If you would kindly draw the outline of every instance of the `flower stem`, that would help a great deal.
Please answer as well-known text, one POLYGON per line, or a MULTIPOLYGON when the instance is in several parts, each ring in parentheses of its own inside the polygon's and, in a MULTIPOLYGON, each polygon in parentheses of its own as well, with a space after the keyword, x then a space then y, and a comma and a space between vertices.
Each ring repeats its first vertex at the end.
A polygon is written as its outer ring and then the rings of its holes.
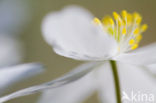
POLYGON ((116 92, 116 97, 117 103, 122 103, 121 100, 121 95, 120 86, 118 73, 117 68, 116 62, 112 60, 110 60, 111 68, 112 66, 112 71, 114 79, 115 88, 116 92))

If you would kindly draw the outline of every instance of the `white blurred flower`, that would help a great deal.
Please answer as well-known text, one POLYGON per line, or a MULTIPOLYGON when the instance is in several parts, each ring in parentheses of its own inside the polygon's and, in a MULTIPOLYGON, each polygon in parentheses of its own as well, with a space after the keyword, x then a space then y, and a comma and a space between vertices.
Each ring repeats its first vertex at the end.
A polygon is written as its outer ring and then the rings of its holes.
POLYGON ((35 63, 24 64, 18 65, 21 61, 24 53, 23 54, 23 50, 21 42, 19 42, 18 38, 16 35, 20 33, 23 28, 28 22, 30 18, 29 12, 29 8, 26 1, 20 0, 1 0, 0 3, 0 96, 7 89, 8 91, 8 87, 17 82, 24 79, 37 74, 41 72, 43 67, 42 66, 41 64, 35 63))
MULTIPOLYGON (((85 76, 76 81, 66 85, 53 89, 49 89, 43 92, 42 96, 41 97, 38 102, 39 103, 83 103, 89 96, 93 95, 93 93, 97 92, 98 94, 99 101, 102 103, 117 103, 116 100, 116 98, 114 84, 111 68, 109 64, 109 62, 105 62, 102 66, 96 68, 96 69, 89 73, 85 76)), ((154 79, 151 74, 150 76, 144 69, 139 66, 131 65, 123 63, 117 62, 118 66, 119 75, 121 86, 121 91, 124 92, 122 91, 126 92, 130 97, 130 93, 134 91, 135 93, 140 92, 140 93, 156 95, 156 87, 155 89, 156 84, 155 77, 154 79)), ((129 102, 124 101, 121 103, 134 103, 130 101, 127 101, 129 102)), ((142 102, 135 102, 138 103, 145 103, 146 101, 142 102)), ((154 102, 150 102, 148 103, 152 103, 154 102)))
POLYGON ((19 81, 32 76, 37 74, 41 73, 43 69, 42 65, 37 63, 33 63, 17 65, 18 64, 21 62, 21 59, 23 55, 21 54, 22 52, 21 44, 14 38, 12 36, 12 38, 8 35, 0 35, 0 95, 11 85, 19 81))
POLYGON ((28 1, 20 0, 1 0, 0 3, 0 35, 16 35, 20 33, 28 22, 30 21, 31 17, 31 11, 29 6, 28 1))
POLYGON ((29 77, 37 74, 42 72, 43 68, 43 66, 41 64, 37 63, 26 63, 28 64, 24 64, 13 66, 8 66, 1 68, 0 69, 0 94, 2 94, 6 88, 10 86, 11 84, 15 83, 20 80, 25 79, 29 77))
POLYGON ((31 15, 30 14, 28 2, 21 0, 1 0, 0 3, 0 50, 1 48, 0 55, 0 67, 3 66, 19 63, 20 62, 22 58, 24 53, 23 52, 22 44, 23 43, 19 42, 19 38, 15 35, 21 34, 20 33, 23 29, 23 27, 27 24, 30 19, 31 15), (11 56, 15 56, 11 58, 10 58, 11 56))
POLYGON ((8 91, 8 87, 17 82, 24 79, 40 73, 42 72, 43 68, 41 64, 33 63, 17 65, 18 64, 21 62, 22 54, 22 50, 21 45, 16 39, 12 37, 12 38, 8 35, 0 35, 0 95, 7 89, 8 91))
POLYGON ((51 91, 56 91, 58 93, 55 95, 47 94, 51 99, 44 99, 40 101, 43 102, 67 103, 80 102, 88 93, 98 89, 102 96, 103 100, 107 100, 114 103, 116 99, 112 99, 114 95, 112 76, 110 72, 110 68, 106 66, 107 61, 114 60, 122 64, 118 64, 121 81, 121 89, 126 91, 128 89, 141 90, 145 90, 149 91, 154 90, 152 92, 156 93, 155 89, 154 88, 155 84, 150 77, 144 74, 143 69, 139 68, 145 67, 147 71, 150 64, 151 65, 156 64, 156 54, 155 56, 156 48, 156 43, 140 48, 136 49, 138 46, 141 39, 141 33, 145 31, 148 25, 142 25, 140 24, 142 17, 138 13, 130 14, 125 11, 122 12, 122 17, 115 12, 113 13, 115 21, 108 16, 101 21, 90 14, 88 11, 81 8, 72 6, 73 7, 68 7, 63 10, 59 12, 54 12, 50 14, 44 19, 42 27, 43 35, 48 43, 51 45, 56 53, 62 56, 68 57, 73 59, 85 61, 89 61, 89 63, 84 64, 75 69, 71 72, 64 76, 53 81, 40 85, 21 90, 4 97, 0 98, 0 102, 4 102, 17 97, 26 95, 34 93, 47 89, 59 87, 58 89, 51 91), (102 69, 98 69, 100 65, 103 65, 102 69), (73 91, 68 89, 72 87, 73 91), (62 94, 65 94, 65 99, 62 94), (57 97, 59 99, 54 99, 57 97), (143 83, 147 82, 148 84, 143 83), (91 74, 87 73, 91 72, 91 74))

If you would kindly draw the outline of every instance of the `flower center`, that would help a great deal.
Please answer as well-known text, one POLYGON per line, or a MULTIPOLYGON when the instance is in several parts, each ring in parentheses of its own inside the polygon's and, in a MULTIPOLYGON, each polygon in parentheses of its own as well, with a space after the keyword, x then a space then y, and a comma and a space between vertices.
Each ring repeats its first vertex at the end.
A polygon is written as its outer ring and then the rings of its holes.
POLYGON ((96 25, 101 25, 104 30, 105 31, 110 35, 114 37, 117 42, 119 46, 119 50, 123 52, 130 51, 128 50, 133 50, 137 48, 142 38, 142 34, 147 28, 148 27, 147 24, 145 24, 141 25, 142 18, 139 13, 135 12, 133 13, 129 13, 125 10, 123 10, 120 16, 118 13, 114 12, 113 13, 114 20, 111 16, 107 16, 100 20, 98 18, 94 18, 94 20, 93 20, 96 25))

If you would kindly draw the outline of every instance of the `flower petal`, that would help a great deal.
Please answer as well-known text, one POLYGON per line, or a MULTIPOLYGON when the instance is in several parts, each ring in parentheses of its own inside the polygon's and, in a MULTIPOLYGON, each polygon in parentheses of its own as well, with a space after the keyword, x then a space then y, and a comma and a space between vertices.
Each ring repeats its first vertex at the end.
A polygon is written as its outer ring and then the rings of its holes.
POLYGON ((117 49, 117 44, 115 40, 110 36, 108 34, 104 33, 104 30, 102 30, 101 26, 95 26, 92 21, 93 21, 93 16, 87 11, 79 7, 74 6, 70 6, 59 12, 55 12, 51 13, 45 17, 42 27, 43 35, 48 43, 53 46, 54 51, 58 54, 67 57, 80 60, 105 60, 111 57, 116 53, 117 49))
MULTIPOLYGON (((147 95, 147 101, 141 101, 139 102, 141 103, 148 102, 149 98, 152 98, 149 96, 156 96, 156 82, 154 78, 145 71, 144 70, 142 67, 138 66, 134 66, 127 64, 119 63, 118 61, 118 70, 120 78, 120 82, 122 95, 122 99, 123 103, 127 103, 134 102, 136 101, 130 101, 133 97, 131 97, 133 92, 134 96, 136 93, 136 97, 135 98, 142 100, 143 99, 140 99, 139 94, 141 96, 145 94, 146 95, 147 95), (128 98, 126 97, 127 95, 128 97, 128 98)), ((107 81, 104 81, 98 82, 102 84, 101 85, 99 88, 100 95, 103 102, 104 103, 116 103, 115 91, 113 86, 114 86, 113 80, 113 76, 111 75, 107 75, 107 81), (111 100, 110 98, 111 96, 111 100)), ((103 74, 104 73, 106 74, 107 72, 103 70, 103 74)), ((104 74, 102 78, 106 78, 104 74)), ((146 99, 144 96, 143 98, 144 100, 146 99)), ((108 69, 111 71, 111 69, 107 68, 108 69)), ((100 72, 101 74, 102 72, 102 71, 100 72)))
POLYGON ((141 65, 147 65, 156 63, 156 43, 153 43, 153 44, 143 47, 131 52, 122 54, 114 58, 114 60, 115 60, 127 63, 141 65))
POLYGON ((114 85, 114 81, 113 80, 111 68, 109 62, 104 62, 106 63, 101 66, 102 67, 95 69, 97 70, 96 73, 96 80, 97 80, 95 84, 97 84, 99 86, 97 90, 98 91, 99 99, 101 103, 116 103, 116 101, 114 97, 115 97, 114 85))
POLYGON ((94 83, 95 79, 92 73, 90 73, 88 74, 84 77, 74 82, 63 86, 55 89, 45 91, 42 95, 42 96, 39 101, 38 103, 80 103, 82 102, 94 92, 96 88, 96 84, 94 83))
POLYGON ((156 62, 155 64, 152 64, 145 66, 142 67, 151 75, 153 75, 153 76, 156 80, 156 62))
POLYGON ((147 68, 149 68, 151 71, 152 72, 156 73, 156 63, 154 64, 148 65, 147 68))
POLYGON ((28 77, 32 76, 41 72, 43 68, 41 64, 37 63, 28 63, 30 64, 25 64, 9 67, 1 68, 0 71, 0 91, 1 91, 0 93, 2 93, 3 88, 4 89, 11 84, 16 82, 27 77, 28 77), (6 78, 7 76, 7 80, 6 78))
POLYGON ((91 62, 93 63, 87 63, 82 65, 78 67, 77 68, 66 75, 50 82, 35 86, 21 90, 6 96, 0 98, 0 103, 2 103, 14 98, 17 98, 18 97, 27 95, 42 91, 46 89, 54 88, 59 87, 66 84, 73 82, 84 76, 91 71, 94 67, 99 65, 99 63, 93 62, 95 63, 91 62))

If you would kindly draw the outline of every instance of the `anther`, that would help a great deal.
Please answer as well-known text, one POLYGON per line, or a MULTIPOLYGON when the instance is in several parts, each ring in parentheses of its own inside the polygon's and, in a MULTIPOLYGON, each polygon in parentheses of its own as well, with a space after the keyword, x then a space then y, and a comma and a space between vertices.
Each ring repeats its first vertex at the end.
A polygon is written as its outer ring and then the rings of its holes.
POLYGON ((136 41, 139 42, 141 41, 142 37, 142 35, 140 34, 136 37, 136 41))
POLYGON ((101 24, 101 22, 98 18, 94 18, 93 21, 94 23, 98 25, 99 24, 101 24))
POLYGON ((136 40, 132 39, 130 40, 129 41, 129 45, 132 45, 136 42, 134 41, 136 40))
POLYGON ((138 48, 138 44, 134 44, 131 48, 133 50, 137 48, 138 48))
POLYGON ((123 10, 121 14, 122 14, 122 16, 124 19, 127 18, 127 11, 125 10, 123 10))
POLYGON ((140 30, 138 29, 140 28, 136 28, 133 33, 134 33, 134 35, 138 34, 140 30))
POLYGON ((136 20, 136 24, 140 24, 142 20, 142 18, 139 13, 136 12, 132 15, 134 15, 134 19, 136 20))
POLYGON ((148 26, 147 24, 143 24, 141 27, 142 32, 145 32, 147 30, 148 26))
POLYGON ((125 35, 126 34, 126 30, 125 26, 122 30, 122 34, 125 35))
POLYGON ((114 19, 117 20, 119 19, 119 14, 117 12, 113 12, 114 19))

